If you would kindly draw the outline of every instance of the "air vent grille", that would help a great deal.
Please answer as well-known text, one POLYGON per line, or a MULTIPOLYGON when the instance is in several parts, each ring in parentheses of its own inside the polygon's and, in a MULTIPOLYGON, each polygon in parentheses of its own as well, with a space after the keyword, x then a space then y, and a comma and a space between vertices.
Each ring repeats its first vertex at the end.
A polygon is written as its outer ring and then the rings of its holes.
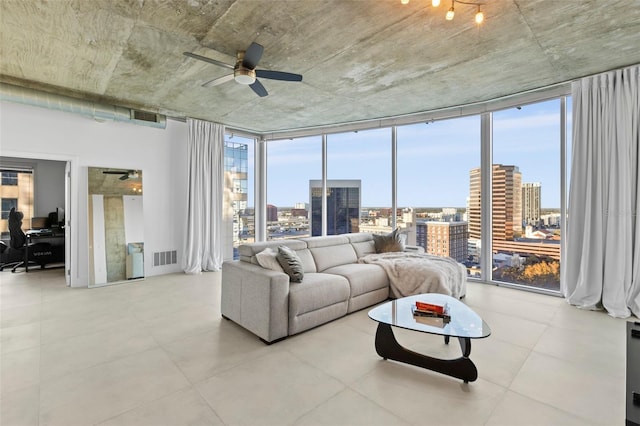
POLYGON ((158 118, 158 114, 154 113, 146 112, 144 111, 132 110, 132 118, 136 120, 138 120, 157 123, 158 122, 159 122, 158 118))
POLYGON ((153 253, 153 267, 159 266, 177 264, 177 250, 168 251, 156 252, 153 253))

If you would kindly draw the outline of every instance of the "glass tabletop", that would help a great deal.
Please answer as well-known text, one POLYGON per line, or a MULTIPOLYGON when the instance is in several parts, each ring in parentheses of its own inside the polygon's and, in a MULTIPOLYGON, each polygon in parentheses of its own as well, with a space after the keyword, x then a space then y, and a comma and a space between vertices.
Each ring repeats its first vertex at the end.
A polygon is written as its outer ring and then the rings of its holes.
POLYGON ((369 317, 375 321, 406 329, 440 335, 456 337, 477 338, 483 338, 491 335, 491 330, 481 317, 458 299, 442 294, 430 293, 404 297, 387 302, 372 309, 368 313, 369 317), (412 309, 416 301, 443 305, 447 303, 450 322, 446 323, 442 318, 419 317, 413 315, 412 309))

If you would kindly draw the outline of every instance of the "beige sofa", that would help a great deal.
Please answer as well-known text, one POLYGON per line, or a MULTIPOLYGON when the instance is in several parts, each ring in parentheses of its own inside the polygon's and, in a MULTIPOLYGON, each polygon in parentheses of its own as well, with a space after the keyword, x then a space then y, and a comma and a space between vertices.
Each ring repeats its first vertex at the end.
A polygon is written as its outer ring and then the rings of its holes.
MULTIPOLYGON (((368 233, 354 233, 334 236, 314 237, 253 243, 239 246, 240 259, 222 263, 221 314, 260 337, 264 342, 269 343, 304 331, 383 301, 389 298, 389 277, 380 265, 358 263, 358 258, 375 252, 373 235, 368 233), (304 275, 301 282, 290 282, 290 277, 284 272, 263 268, 255 256, 269 248, 276 250, 281 244, 295 250, 302 264, 304 275)), ((410 250, 422 250, 414 247, 410 250)))

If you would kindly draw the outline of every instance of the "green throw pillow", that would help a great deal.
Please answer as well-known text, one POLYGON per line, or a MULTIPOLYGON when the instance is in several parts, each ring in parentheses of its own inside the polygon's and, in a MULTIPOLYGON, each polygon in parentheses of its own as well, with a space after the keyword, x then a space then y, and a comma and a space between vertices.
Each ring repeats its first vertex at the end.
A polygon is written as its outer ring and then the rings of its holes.
POLYGON ((376 253, 395 252, 399 252, 404 251, 404 244, 400 235, 397 228, 390 233, 386 235, 378 235, 374 234, 373 236, 375 248, 376 253))
POLYGON ((301 282, 303 278, 304 273, 303 266, 301 260, 295 251, 283 245, 278 247, 278 254, 276 257, 283 269, 290 277, 291 282, 301 282))

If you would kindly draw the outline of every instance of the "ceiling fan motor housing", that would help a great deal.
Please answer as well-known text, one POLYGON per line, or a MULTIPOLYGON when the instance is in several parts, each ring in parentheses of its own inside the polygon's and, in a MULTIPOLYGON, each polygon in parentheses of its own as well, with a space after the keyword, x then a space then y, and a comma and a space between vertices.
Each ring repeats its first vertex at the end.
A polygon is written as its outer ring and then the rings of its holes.
POLYGON ((238 83, 246 85, 250 85, 254 83, 256 79, 256 74, 254 69, 249 69, 243 66, 243 63, 245 51, 238 51, 236 64, 234 68, 234 80, 238 83))

